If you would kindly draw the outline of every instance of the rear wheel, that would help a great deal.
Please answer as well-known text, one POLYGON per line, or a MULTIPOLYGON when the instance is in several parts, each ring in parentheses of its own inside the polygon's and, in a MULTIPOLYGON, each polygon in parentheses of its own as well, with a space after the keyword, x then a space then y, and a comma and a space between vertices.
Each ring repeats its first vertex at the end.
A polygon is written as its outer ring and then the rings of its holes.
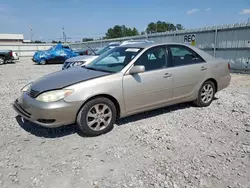
POLYGON ((0 65, 5 63, 5 58, 1 56, 0 57, 0 65))
POLYGON ((96 98, 87 102, 81 109, 77 117, 77 124, 81 131, 87 136, 98 136, 102 134, 104 134, 112 130, 113 129, 116 118, 116 114, 117 114, 115 105, 112 101, 106 98, 100 97, 101 98, 96 98))
POLYGON ((209 106, 212 102, 214 98, 215 92, 215 86, 213 82, 209 80, 202 84, 202 85, 199 91, 198 96, 196 100, 197 101, 194 101, 195 104, 200 107, 204 107, 209 106))

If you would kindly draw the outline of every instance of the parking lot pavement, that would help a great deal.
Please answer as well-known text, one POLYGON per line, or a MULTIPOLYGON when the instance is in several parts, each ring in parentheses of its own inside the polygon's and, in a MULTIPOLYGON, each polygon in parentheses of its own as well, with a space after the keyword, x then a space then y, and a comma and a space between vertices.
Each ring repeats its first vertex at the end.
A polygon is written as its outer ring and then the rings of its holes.
POLYGON ((42 76, 61 69, 61 65, 47 65, 41 66, 33 64, 30 59, 21 59, 19 63, 0 66, 0 94, 1 98, 0 117, 1 122, 0 131, 0 188, 8 188, 25 188, 29 187, 62 188, 82 187, 87 188, 95 187, 104 188, 139 187, 143 188, 152 187, 184 188, 182 187, 245 188, 250 187, 250 75, 242 75, 232 74, 232 80, 230 86, 217 94, 215 100, 208 108, 198 108, 188 104, 177 105, 129 117, 118 121, 113 131, 99 137, 87 138, 77 132, 74 125, 51 130, 43 128, 28 122, 23 122, 12 109, 11 104, 20 94, 20 90, 25 84, 42 76))

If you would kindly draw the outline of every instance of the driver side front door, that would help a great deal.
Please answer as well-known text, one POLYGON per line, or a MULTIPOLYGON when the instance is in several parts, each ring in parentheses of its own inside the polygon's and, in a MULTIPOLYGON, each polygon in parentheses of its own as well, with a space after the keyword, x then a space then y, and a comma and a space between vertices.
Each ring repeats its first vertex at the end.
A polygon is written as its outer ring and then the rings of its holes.
POLYGON ((145 72, 140 73, 131 75, 132 74, 124 75, 123 80, 123 90, 126 110, 127 114, 132 114, 144 110, 151 109, 162 106, 166 103, 172 99, 172 76, 167 67, 168 54, 165 46, 156 46, 158 47, 153 47, 144 52, 141 56, 134 64, 134 66, 139 65, 145 65, 145 72))

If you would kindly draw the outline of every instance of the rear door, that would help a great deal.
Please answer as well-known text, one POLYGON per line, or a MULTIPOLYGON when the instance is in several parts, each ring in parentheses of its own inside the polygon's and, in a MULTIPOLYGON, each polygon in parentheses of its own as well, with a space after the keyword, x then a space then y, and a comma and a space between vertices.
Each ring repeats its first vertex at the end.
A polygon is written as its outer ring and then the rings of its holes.
POLYGON ((206 76, 209 66, 199 55, 190 48, 186 46, 182 45, 168 45, 168 48, 171 60, 168 66, 171 70, 171 72, 173 76, 173 100, 177 100, 179 99, 191 97, 200 85, 204 80, 206 76))

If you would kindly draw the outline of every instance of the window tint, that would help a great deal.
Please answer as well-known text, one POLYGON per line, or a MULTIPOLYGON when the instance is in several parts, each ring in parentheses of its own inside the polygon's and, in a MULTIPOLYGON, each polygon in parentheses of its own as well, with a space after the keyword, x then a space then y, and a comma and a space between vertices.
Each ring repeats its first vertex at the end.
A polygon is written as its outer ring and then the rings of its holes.
POLYGON ((169 66, 171 67, 187 65, 198 63, 204 62, 204 60, 197 54, 187 47, 183 46, 170 46, 169 48, 171 52, 172 56, 172 60, 170 65, 169 66))
POLYGON ((145 66, 145 71, 149 71, 158 69, 165 68, 166 66, 166 60, 167 58, 165 57, 167 53, 166 54, 166 49, 164 46, 160 46, 158 47, 154 47, 150 49, 143 53, 135 63, 134 65, 141 65, 145 66))

